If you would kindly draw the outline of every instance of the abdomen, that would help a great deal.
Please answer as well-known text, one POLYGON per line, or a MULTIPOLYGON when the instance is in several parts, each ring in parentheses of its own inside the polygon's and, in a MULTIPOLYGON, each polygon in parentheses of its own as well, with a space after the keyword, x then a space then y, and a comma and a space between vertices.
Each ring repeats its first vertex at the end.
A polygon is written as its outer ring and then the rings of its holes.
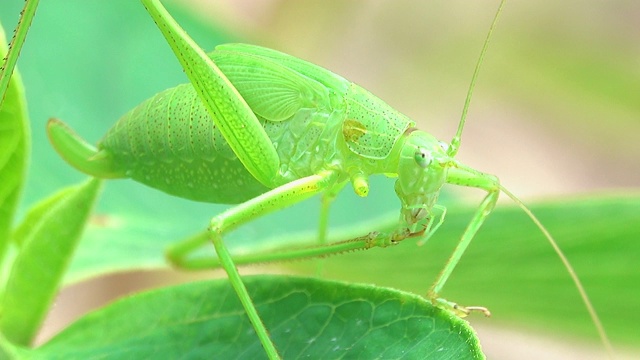
POLYGON ((219 203, 237 203, 247 200, 269 190, 251 176, 230 148, 218 130, 190 84, 184 84, 157 94, 123 116, 105 136, 97 147, 108 151, 125 170, 128 177, 147 185, 173 195, 197 201, 219 203))

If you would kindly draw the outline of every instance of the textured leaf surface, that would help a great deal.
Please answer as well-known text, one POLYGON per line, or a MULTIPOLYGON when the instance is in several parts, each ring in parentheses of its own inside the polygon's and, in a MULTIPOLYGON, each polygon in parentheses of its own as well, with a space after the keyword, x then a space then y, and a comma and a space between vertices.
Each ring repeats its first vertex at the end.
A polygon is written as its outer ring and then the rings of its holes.
POLYGON ((79 186, 67 188, 38 204, 26 218, 17 231, 22 239, 17 250, 17 255, 12 265, 8 279, 0 300, 0 308, 2 312, 0 319, 0 330, 9 340, 22 345, 28 345, 34 337, 58 290, 64 273, 73 255, 82 233, 98 191, 100 182, 96 180, 90 180, 79 186))
MULTIPOLYGON (((247 277, 247 286, 277 347, 285 359, 315 358, 410 359, 472 359, 483 358, 473 332, 464 320, 431 306, 429 302, 417 296, 383 288, 310 279, 279 276, 247 277)), ((187 359, 211 358, 230 359, 256 359, 267 358, 230 285, 224 280, 193 283, 139 294, 119 301, 79 320, 49 342, 33 352, 32 358, 61 359, 99 358, 104 359, 176 358, 187 359)))

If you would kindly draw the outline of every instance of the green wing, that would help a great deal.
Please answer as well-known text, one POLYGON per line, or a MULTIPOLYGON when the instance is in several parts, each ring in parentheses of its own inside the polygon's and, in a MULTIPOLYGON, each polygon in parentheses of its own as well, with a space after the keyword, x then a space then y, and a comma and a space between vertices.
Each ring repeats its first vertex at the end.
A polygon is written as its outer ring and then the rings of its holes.
POLYGON ((382 159, 387 157, 398 140, 408 127, 415 126, 413 122, 367 91, 326 69, 290 55, 266 48, 245 44, 225 44, 219 46, 209 55, 242 96, 254 112, 267 120, 280 121, 288 119, 302 108, 338 108, 344 112, 345 118, 342 131, 345 142, 351 151, 364 157, 375 159, 382 159))
POLYGON ((331 93, 342 93, 348 84, 345 80, 330 72, 310 63, 276 51, 261 47, 243 44, 227 44, 218 47, 209 55, 243 97, 247 103, 256 114, 268 120, 275 121, 282 121, 292 117, 300 108, 329 108, 331 104, 331 93), (317 81, 324 78, 326 81, 317 81))
POLYGON ((251 54, 265 59, 269 59, 288 68, 297 72, 303 76, 312 79, 341 94, 346 93, 350 82, 338 75, 322 67, 288 54, 267 48, 253 45, 238 43, 232 44, 225 44, 217 46, 215 50, 219 50, 251 54))
POLYGON ((374 159, 384 159, 390 155, 395 145, 409 127, 415 126, 415 123, 377 97, 358 85, 352 84, 345 98, 345 120, 342 125, 342 133, 347 146, 353 152, 367 158, 374 159))

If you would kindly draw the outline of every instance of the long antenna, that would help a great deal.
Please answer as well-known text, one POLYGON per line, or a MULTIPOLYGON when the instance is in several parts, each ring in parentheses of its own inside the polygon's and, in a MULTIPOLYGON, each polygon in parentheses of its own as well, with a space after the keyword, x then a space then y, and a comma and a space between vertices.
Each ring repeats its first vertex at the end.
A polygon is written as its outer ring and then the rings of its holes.
MULTIPOLYGON (((549 232, 539 220, 523 202, 503 186, 499 185, 500 190, 515 202, 540 230, 544 235, 562 262, 573 281, 579 293, 596 328, 602 343, 606 349, 609 358, 613 358, 613 349, 600 319, 575 271, 565 255, 549 232)), ((460 148, 461 138, 473 92, 491 37, 506 0, 502 0, 500 3, 488 32, 475 67, 464 104, 458 128, 455 135, 451 141, 448 152, 449 157, 454 157, 460 148)))
POLYGON ((480 55, 476 64, 468 90, 457 131, 450 144, 448 154, 450 157, 454 157, 457 153, 459 149, 461 141, 461 138, 473 92, 477 78, 487 50, 493 31, 496 26, 499 17, 501 13, 506 0, 502 0, 495 15, 482 48, 480 55))
POLYGON ((588 296, 581 282, 572 266, 550 233, 526 205, 518 198, 503 186, 499 185, 500 190, 515 202, 530 218, 545 236, 560 259, 571 277, 581 297, 598 332, 600 339, 607 351, 609 358, 613 358, 613 349, 599 317, 588 296))

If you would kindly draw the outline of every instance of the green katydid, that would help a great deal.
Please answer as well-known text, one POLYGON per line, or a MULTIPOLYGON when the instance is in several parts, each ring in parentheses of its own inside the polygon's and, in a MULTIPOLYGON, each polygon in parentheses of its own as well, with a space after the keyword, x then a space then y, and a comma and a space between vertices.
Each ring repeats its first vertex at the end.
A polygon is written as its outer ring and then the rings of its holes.
MULTIPOLYGON (((454 160, 459 146, 470 97, 468 96, 456 135, 449 145, 415 128, 415 123, 360 87, 326 70, 291 56, 259 47, 235 44, 219 46, 208 58, 187 36, 157 1, 142 0, 176 53, 192 83, 164 91, 125 115, 105 137, 96 150, 82 141, 57 120, 50 122, 48 129, 52 143, 65 159, 81 171, 100 178, 128 177, 171 194, 199 201, 241 204, 215 217, 211 222, 210 235, 221 263, 227 272, 268 354, 274 359, 278 356, 235 268, 234 258, 229 255, 222 240, 224 233, 263 214, 280 209, 317 194, 324 194, 327 203, 350 181, 358 195, 366 196, 368 191, 367 176, 378 173, 397 175, 396 191, 403 204, 397 230, 390 233, 371 233, 352 241, 272 255, 273 259, 313 256, 353 249, 392 245, 409 237, 427 237, 434 233, 439 223, 433 213, 439 191, 444 183, 480 188, 488 193, 480 205, 456 250, 429 292, 429 297, 438 304, 462 314, 472 310, 438 298, 439 293, 465 249, 496 203, 500 190, 513 198, 539 225, 569 269, 606 343, 599 321, 574 272, 550 236, 528 210, 492 176, 474 170, 454 160)), ((190 266, 183 257, 198 244, 186 243, 175 247, 168 257, 183 266, 190 266)), ((319 242, 323 242, 329 208, 325 205, 322 214, 319 242)), ((262 261, 271 260, 266 254, 262 261)))

